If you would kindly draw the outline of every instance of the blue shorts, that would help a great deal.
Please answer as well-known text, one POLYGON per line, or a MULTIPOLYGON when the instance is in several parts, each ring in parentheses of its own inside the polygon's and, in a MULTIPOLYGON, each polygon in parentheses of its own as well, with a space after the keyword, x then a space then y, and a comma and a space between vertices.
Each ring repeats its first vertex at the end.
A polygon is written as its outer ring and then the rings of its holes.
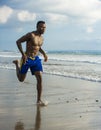
POLYGON ((28 57, 28 58, 25 64, 22 63, 20 69, 20 73, 22 74, 26 74, 29 68, 30 68, 30 70, 33 76, 35 72, 38 71, 43 71, 41 60, 39 57, 40 56, 35 56, 37 57, 28 57))

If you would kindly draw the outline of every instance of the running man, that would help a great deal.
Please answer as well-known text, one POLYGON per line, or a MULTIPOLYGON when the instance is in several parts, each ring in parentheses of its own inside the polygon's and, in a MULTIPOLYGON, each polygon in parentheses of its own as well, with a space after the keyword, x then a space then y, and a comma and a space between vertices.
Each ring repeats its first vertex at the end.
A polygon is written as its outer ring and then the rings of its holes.
POLYGON ((46 25, 44 21, 38 21, 36 27, 36 31, 32 31, 32 32, 26 34, 16 41, 17 46, 22 56, 20 65, 18 60, 14 60, 13 62, 16 66, 16 71, 17 77, 20 82, 23 82, 25 78, 29 68, 30 68, 30 70, 33 76, 34 75, 35 75, 37 82, 37 104, 41 105, 45 105, 44 104, 41 99, 42 89, 42 72, 43 70, 41 60, 38 55, 39 53, 39 52, 43 55, 45 63, 48 59, 48 58, 46 54, 42 48, 41 47, 43 43, 43 39, 42 34, 44 34, 46 27, 46 25), (23 43, 26 42, 26 50, 24 53, 23 49, 22 44, 23 43))

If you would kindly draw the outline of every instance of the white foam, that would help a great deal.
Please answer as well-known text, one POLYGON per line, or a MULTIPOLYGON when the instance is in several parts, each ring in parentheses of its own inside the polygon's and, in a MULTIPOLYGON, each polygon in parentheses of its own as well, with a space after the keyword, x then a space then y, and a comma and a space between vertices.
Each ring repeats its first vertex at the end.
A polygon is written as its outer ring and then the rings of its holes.
MULTIPOLYGON (((43 66, 44 70, 45 73, 58 75, 65 76, 69 77, 82 79, 87 80, 99 82, 101 82, 101 55, 81 55, 65 54, 50 54, 48 55, 49 59, 48 62, 43 62, 43 66)), ((5 69, 15 69, 15 65, 12 62, 13 60, 17 58, 20 59, 20 55, 19 53, 11 52, 3 53, 5 52, 0 53, 0 68, 5 69)), ((41 58, 43 59, 42 56, 41 58)))

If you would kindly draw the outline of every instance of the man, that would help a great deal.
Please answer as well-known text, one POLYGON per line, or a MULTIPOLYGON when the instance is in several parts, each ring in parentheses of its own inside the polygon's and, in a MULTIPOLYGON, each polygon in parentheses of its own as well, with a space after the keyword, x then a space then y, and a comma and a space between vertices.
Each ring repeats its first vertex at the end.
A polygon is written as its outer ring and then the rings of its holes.
POLYGON ((26 34, 16 41, 17 46, 22 55, 20 66, 18 60, 14 60, 13 62, 16 66, 16 73, 19 81, 23 82, 26 76, 28 69, 30 68, 32 75, 36 75, 35 76, 37 80, 37 104, 41 105, 45 105, 44 104, 41 100, 42 88, 42 70, 43 72, 41 60, 38 55, 39 53, 39 52, 43 55, 45 63, 48 59, 48 58, 46 54, 42 48, 41 47, 43 43, 43 39, 42 34, 44 34, 46 27, 46 25, 44 21, 39 21, 37 22, 36 31, 31 32, 26 34), (25 52, 23 51, 22 44, 24 42, 26 42, 26 50, 25 52))

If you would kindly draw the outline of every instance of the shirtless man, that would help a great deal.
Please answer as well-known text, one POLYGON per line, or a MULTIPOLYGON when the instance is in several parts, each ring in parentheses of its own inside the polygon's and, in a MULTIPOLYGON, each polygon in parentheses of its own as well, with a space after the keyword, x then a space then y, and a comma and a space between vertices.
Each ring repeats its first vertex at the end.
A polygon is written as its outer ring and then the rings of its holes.
POLYGON ((26 76, 28 69, 30 68, 32 75, 36 75, 35 76, 37 80, 37 104, 41 105, 45 105, 44 104, 41 100, 42 88, 42 70, 43 72, 41 60, 38 55, 39 53, 39 52, 43 55, 45 63, 48 59, 48 58, 46 54, 42 48, 41 47, 43 43, 43 39, 42 34, 44 34, 46 27, 45 22, 43 21, 39 21, 37 22, 36 31, 31 32, 26 34, 16 41, 17 46, 22 55, 20 66, 18 60, 14 60, 13 62, 16 66, 16 73, 19 81, 22 82, 23 82, 26 76), (26 42, 26 50, 25 52, 23 51, 22 44, 24 42, 26 42))

